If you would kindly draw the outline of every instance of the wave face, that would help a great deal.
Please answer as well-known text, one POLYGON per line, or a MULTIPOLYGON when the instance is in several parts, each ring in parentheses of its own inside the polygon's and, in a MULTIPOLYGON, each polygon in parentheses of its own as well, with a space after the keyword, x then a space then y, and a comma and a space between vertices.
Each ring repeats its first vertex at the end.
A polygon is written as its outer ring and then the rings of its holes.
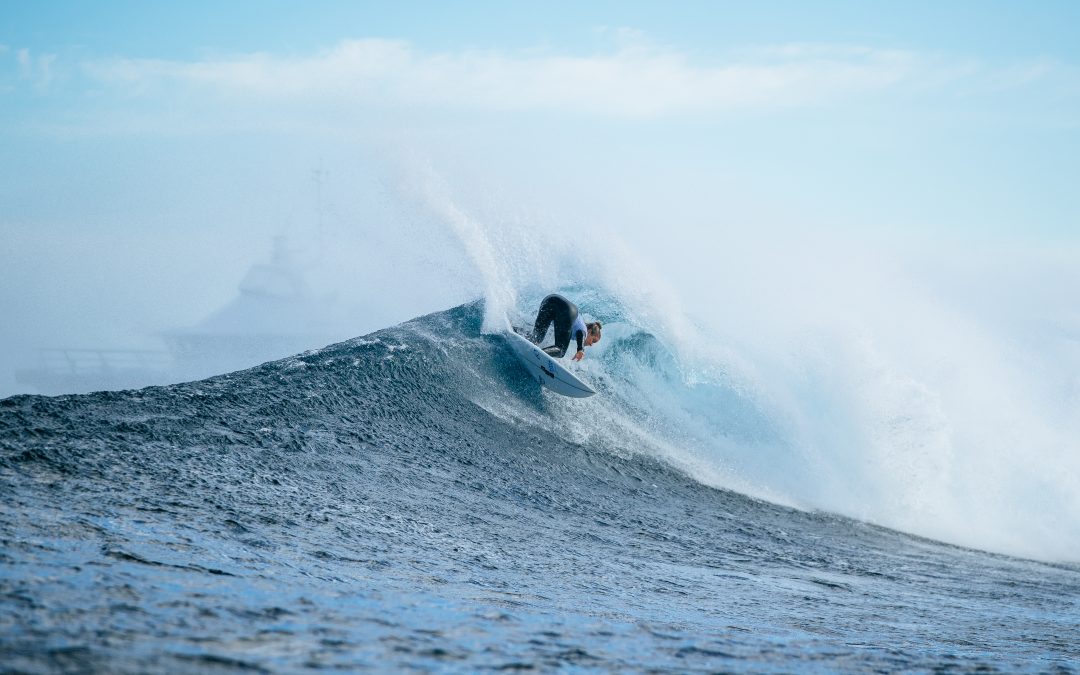
POLYGON ((21 396, 0 401, 0 665, 11 670, 207 671, 387 668, 449 670, 512 668, 723 670, 887 670, 943 668, 1066 671, 1080 658, 1080 569, 959 548, 838 516, 783 504, 815 464, 790 459, 791 425, 778 420, 771 403, 728 372, 696 369, 619 307, 583 289, 572 289, 584 309, 605 304, 605 336, 581 367, 601 395, 585 400, 563 399, 537 389, 499 335, 483 333, 495 307, 478 302, 427 316, 371 335, 210 380, 142 390, 50 398, 21 396))
POLYGON ((810 225, 744 224, 731 220, 723 204, 667 203, 649 216, 624 212, 638 201, 559 209, 560 195, 537 190, 538 216, 520 216, 519 195, 477 198, 468 178, 442 176, 430 167, 415 172, 415 191, 434 217, 429 240, 440 242, 441 277, 422 286, 463 285, 485 300, 484 330, 499 330, 505 315, 527 322, 541 297, 558 288, 609 327, 605 334, 619 339, 617 349, 605 341, 587 363, 588 376, 605 386, 603 398, 565 414, 555 408, 556 428, 660 458, 703 483, 801 509, 825 511, 954 544, 1045 561, 1080 561, 1080 319, 1074 289, 1080 287, 1080 248, 1073 244, 895 232, 810 225))

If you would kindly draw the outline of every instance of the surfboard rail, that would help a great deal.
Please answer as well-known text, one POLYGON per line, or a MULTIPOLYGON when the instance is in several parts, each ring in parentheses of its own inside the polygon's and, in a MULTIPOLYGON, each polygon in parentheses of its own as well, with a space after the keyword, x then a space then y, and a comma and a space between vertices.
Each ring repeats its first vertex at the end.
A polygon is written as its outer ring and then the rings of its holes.
POLYGON ((515 354, 533 378, 543 386, 554 392, 568 397, 585 398, 597 394, 593 388, 581 380, 559 363, 557 359, 547 354, 539 347, 512 329, 508 329, 506 336, 515 354))

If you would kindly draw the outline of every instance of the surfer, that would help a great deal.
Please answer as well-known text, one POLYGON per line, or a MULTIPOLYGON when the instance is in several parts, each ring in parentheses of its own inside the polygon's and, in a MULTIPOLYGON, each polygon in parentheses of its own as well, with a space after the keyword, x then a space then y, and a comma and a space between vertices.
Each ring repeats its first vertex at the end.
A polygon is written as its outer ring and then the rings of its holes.
POLYGON ((580 316, 576 305, 560 295, 552 294, 544 298, 540 305, 531 337, 533 343, 539 345, 546 335, 549 327, 554 323, 554 332, 555 344, 542 350, 553 357, 560 358, 564 356, 572 338, 576 341, 577 351, 573 358, 576 362, 584 357, 584 347, 593 345, 601 339, 601 323, 597 321, 586 324, 580 316))

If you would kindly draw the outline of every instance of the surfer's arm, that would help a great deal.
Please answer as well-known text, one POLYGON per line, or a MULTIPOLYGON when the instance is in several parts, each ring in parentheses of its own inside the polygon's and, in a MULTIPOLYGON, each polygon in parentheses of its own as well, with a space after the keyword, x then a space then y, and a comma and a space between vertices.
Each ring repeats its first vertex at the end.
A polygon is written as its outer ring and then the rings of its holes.
POLYGON ((583 342, 585 333, 579 330, 575 332, 574 336, 577 344, 577 351, 573 359, 576 361, 582 359, 584 355, 583 348, 583 342))

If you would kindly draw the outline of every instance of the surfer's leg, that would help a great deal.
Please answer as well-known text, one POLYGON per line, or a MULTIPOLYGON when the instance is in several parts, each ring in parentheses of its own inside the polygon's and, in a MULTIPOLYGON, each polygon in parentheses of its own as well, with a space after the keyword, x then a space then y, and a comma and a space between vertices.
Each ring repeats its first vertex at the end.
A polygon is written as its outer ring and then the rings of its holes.
POLYGON ((558 356, 561 358, 569 347, 573 322, 577 314, 576 306, 564 299, 560 298, 561 301, 554 318, 555 328, 554 332, 555 344, 559 351, 558 356))
POLYGON ((554 319, 554 313, 552 304, 549 296, 541 304, 535 321, 530 339, 533 343, 539 345, 543 340, 547 332, 550 325, 554 319))
POLYGON ((552 322, 555 321, 562 308, 566 303, 565 299, 555 293, 544 298, 539 308, 532 332, 531 341, 535 344, 539 345, 543 340, 552 322))

